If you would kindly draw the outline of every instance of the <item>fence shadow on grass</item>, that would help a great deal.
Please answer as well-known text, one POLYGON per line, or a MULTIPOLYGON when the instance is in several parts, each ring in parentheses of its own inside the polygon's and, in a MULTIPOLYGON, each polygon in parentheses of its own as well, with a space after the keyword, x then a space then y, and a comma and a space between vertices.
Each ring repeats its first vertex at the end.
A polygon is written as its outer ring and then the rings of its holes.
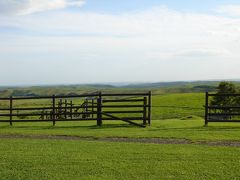
POLYGON ((3 129, 21 129, 38 130, 48 130, 67 129, 65 130, 74 129, 105 129, 122 128, 140 128, 135 126, 127 124, 105 124, 100 127, 96 125, 86 125, 78 126, 80 125, 66 126, 59 126, 45 125, 47 126, 39 125, 25 125, 9 126, 11 125, 0 126, 0 130, 3 129))
POLYGON ((140 128, 132 125, 126 124, 105 124, 101 126, 102 127, 95 125, 91 125, 75 126, 52 126, 48 128, 50 129, 105 129, 120 128, 140 128))
MULTIPOLYGON (((9 129, 9 130, 13 129, 18 130, 16 129, 37 130, 64 130, 64 129, 68 131, 72 129, 81 131, 81 129, 84 130, 92 130, 97 129, 95 130, 112 129, 122 129, 120 128, 129 129, 136 129, 140 128, 129 124, 121 123, 106 124, 108 123, 104 124, 100 127, 94 124, 79 124, 73 125, 75 124, 69 125, 61 124, 54 126, 48 124, 42 125, 44 124, 31 124, 25 125, 19 124, 12 126, 5 124, 7 125, 1 125, 0 127, 0 131, 5 129, 5 130, 9 129)), ((208 132, 213 131, 223 131, 221 132, 228 131, 238 131, 240 130, 240 126, 238 125, 228 125, 224 124, 223 126, 214 124, 215 125, 209 125, 205 127, 205 126, 198 125, 187 127, 181 126, 183 127, 169 127, 170 125, 168 127, 159 125, 151 127, 147 127, 146 130, 150 132, 155 132, 160 131, 158 132, 165 131, 200 131, 204 131, 208 132)))
POLYGON ((173 131, 171 130, 180 131, 188 131, 186 130, 194 131, 192 130, 197 131, 209 131, 207 132, 214 131, 238 131, 240 130, 240 126, 229 126, 225 127, 221 126, 210 126, 206 127, 202 126, 197 126, 199 127, 177 127, 173 128, 169 127, 165 128, 167 127, 159 127, 152 129, 150 127, 149 131, 173 131))

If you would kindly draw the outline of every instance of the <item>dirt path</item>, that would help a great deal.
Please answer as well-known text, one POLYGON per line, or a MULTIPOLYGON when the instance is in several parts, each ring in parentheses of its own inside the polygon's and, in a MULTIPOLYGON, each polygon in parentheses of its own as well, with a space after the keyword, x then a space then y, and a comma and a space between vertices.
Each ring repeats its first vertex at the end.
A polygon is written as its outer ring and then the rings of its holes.
POLYGON ((143 143, 162 144, 197 144, 215 146, 223 146, 240 147, 240 141, 194 141, 194 142, 190 140, 184 139, 156 138, 134 138, 114 137, 101 137, 97 138, 93 137, 83 137, 75 136, 55 135, 0 135, 0 139, 44 139, 63 140, 76 140, 95 141, 115 142, 124 142, 143 143))

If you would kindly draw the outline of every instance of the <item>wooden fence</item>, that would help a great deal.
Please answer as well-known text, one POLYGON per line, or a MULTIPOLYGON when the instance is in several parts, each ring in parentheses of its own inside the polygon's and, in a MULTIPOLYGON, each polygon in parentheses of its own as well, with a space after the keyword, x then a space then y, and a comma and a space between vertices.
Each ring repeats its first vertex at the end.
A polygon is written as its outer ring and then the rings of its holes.
POLYGON ((103 120, 118 120, 126 122, 135 125, 139 126, 144 127, 151 124, 151 92, 143 93, 128 93, 110 94, 98 92, 98 93, 85 94, 68 96, 54 96, 22 97, 18 97, 0 98, 0 122, 8 122, 12 125, 18 122, 52 122, 54 126, 58 121, 96 121, 98 126, 101 126, 103 120), (143 123, 138 123, 134 120, 141 120, 143 123))
POLYGON ((205 125, 206 125, 210 122, 240 122, 240 105, 235 105, 237 104, 240 104, 240 102, 238 103, 237 103, 236 100, 234 104, 227 104, 211 105, 210 100, 210 98, 218 96, 218 97, 223 98, 239 98, 240 101, 240 95, 240 94, 211 94, 207 92, 206 91, 205 100, 205 125))

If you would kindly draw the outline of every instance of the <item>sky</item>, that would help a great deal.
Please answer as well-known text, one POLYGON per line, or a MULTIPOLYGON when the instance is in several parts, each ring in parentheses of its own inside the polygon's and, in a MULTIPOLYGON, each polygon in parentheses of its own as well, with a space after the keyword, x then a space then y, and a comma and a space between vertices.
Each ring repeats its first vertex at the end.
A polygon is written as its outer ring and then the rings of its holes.
POLYGON ((26 85, 69 84, 124 82, 138 82, 183 81, 225 79, 240 79, 240 0, 234 0, 131 0, 0 0, 0 85, 26 85))

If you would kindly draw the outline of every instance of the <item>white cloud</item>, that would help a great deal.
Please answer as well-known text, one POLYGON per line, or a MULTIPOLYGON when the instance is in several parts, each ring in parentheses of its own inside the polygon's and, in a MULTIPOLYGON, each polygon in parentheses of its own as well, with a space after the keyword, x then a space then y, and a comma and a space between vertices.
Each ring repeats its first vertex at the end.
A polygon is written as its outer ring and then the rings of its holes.
POLYGON ((205 58, 215 58, 232 57, 232 54, 226 49, 217 48, 213 49, 200 47, 199 48, 195 47, 195 49, 193 49, 190 47, 186 48, 186 47, 184 48, 180 48, 182 49, 177 51, 161 52, 162 51, 152 52, 148 53, 147 56, 148 59, 157 60, 161 59, 165 60, 180 59, 184 58, 185 59, 190 59, 194 61, 195 58, 200 59, 204 61, 205 58))
POLYGON ((84 2, 83 0, 16 0, 0 0, 0 14, 12 14, 23 15, 32 14, 32 13, 44 11, 56 9, 61 9, 70 6, 81 6, 85 3, 84 2))
POLYGON ((0 18, 0 26, 10 27, 12 26, 27 30, 27 32, 36 36, 41 35, 64 37, 62 36, 75 36, 75 38, 80 39, 86 36, 89 42, 98 42, 99 38, 98 37, 109 39, 116 43, 116 38, 123 37, 118 41, 120 48, 131 46, 135 46, 135 47, 145 51, 157 51, 169 53, 173 53, 172 57, 188 56, 211 56, 219 54, 217 53, 230 52, 230 53, 224 53, 225 55, 230 54, 239 45, 240 35, 240 19, 233 19, 220 16, 203 14, 185 13, 179 11, 175 11, 164 7, 159 7, 143 11, 117 15, 93 13, 94 12, 67 12, 69 13, 63 12, 51 13, 46 16, 41 15, 7 18, 0 18))
POLYGON ((225 6, 221 6, 216 9, 216 12, 221 13, 222 13, 232 16, 239 16, 240 18, 240 5, 223 5, 225 6))
MULTIPOLYGON (((46 63, 49 69, 56 69, 55 75, 61 75, 66 67, 74 74, 74 78, 69 74, 64 74, 67 83, 74 83, 78 81, 80 77, 85 77, 89 66, 93 73, 83 80, 87 82, 122 81, 125 79, 132 81, 186 80, 199 79, 204 79, 239 78, 240 54, 240 19, 214 15, 182 12, 169 9, 165 7, 159 7, 139 12, 132 12, 121 14, 105 14, 90 12, 51 12, 46 15, 44 13, 26 16, 0 17, 0 26, 21 28, 21 32, 1 32, 0 37, 0 51, 1 59, 9 60, 9 67, 16 62, 31 62, 33 68, 30 67, 24 72, 30 75, 22 75, 20 78, 26 80, 31 77, 33 82, 37 77, 34 72, 43 72, 43 81, 49 82, 50 73, 45 72, 46 63), (109 71, 103 71, 106 67, 109 71)), ((21 74, 20 70, 26 68, 23 64, 13 70, 21 74)), ((4 76, 4 73, 0 71, 0 75, 4 76)))

